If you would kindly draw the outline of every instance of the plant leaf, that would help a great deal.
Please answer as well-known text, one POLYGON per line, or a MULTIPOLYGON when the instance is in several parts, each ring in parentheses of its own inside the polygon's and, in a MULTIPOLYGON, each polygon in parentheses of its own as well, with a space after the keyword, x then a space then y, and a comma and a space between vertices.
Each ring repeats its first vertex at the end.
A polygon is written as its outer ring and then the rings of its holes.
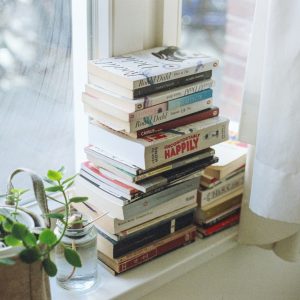
POLYGON ((42 261, 42 263, 43 267, 46 272, 50 277, 54 277, 57 273, 57 268, 54 262, 49 259, 51 258, 47 258, 42 261))
POLYGON ((51 246, 52 245, 57 241, 57 237, 56 236, 50 229, 46 228, 41 233, 39 237, 39 241, 44 244, 51 246))
POLYGON ((16 262, 12 259, 8 258, 2 258, 4 259, 0 259, 0 265, 14 265, 15 263, 16 262))
POLYGON ((68 182, 74 180, 72 179, 76 179, 74 178, 79 174, 76 174, 66 179, 62 182, 62 184, 66 184, 68 182))
POLYGON ((64 255, 66 259, 69 264, 75 267, 80 267, 82 266, 81 261, 79 254, 75 251, 69 248, 65 248, 64 251, 64 255))
POLYGON ((52 185, 56 183, 52 180, 46 177, 44 177, 43 180, 48 183, 52 185))
POLYGON ((27 234, 28 233, 28 229, 24 224, 18 223, 14 223, 12 227, 12 231, 11 232, 14 237, 20 240, 23 240, 27 234))
POLYGON ((22 244, 22 242, 18 239, 12 235, 9 235, 5 236, 4 240, 6 245, 9 246, 15 247, 16 246, 21 246, 22 244))
POLYGON ((45 214, 44 216, 55 219, 63 220, 64 218, 64 214, 60 213, 47 213, 49 214, 45 214))
POLYGON ((35 247, 36 248, 27 248, 21 251, 19 255, 20 259, 24 262, 28 264, 30 264, 38 260, 40 256, 39 250, 35 247))
POLYGON ((71 187, 74 183, 74 180, 70 181, 72 182, 69 182, 65 188, 66 190, 71 187))
POLYGON ((69 203, 73 203, 71 202, 75 203, 84 202, 88 200, 88 197, 74 197, 69 199, 69 203))
POLYGON ((6 219, 2 224, 3 228, 6 232, 10 232, 12 231, 12 227, 14 223, 13 222, 13 221, 7 218, 6 219))
POLYGON ((50 170, 49 170, 47 174, 47 176, 50 180, 55 181, 60 181, 62 178, 62 173, 60 171, 50 170))
POLYGON ((63 167, 62 165, 59 170, 58 171, 58 172, 63 173, 65 169, 64 165, 63 167))
POLYGON ((53 186, 45 188, 45 191, 48 192, 53 192, 62 191, 62 187, 60 186, 53 186))
POLYGON ((34 234, 30 232, 28 232, 26 236, 23 238, 23 242, 26 246, 31 247, 32 247, 36 246, 37 240, 34 234))

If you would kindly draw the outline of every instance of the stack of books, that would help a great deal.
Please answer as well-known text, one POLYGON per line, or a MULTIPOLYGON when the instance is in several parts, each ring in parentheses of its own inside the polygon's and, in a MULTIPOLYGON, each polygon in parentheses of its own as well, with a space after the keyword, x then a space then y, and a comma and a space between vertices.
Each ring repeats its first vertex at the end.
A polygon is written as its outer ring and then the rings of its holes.
POLYGON ((85 149, 88 160, 82 164, 81 171, 76 183, 77 192, 90 198, 86 203, 74 204, 78 210, 94 218, 98 233, 98 257, 108 267, 116 273, 120 273, 158 256, 194 241, 196 236, 196 227, 194 223, 194 211, 197 204, 197 197, 200 175, 204 168, 216 162, 215 151, 209 147, 228 139, 228 119, 219 116, 219 109, 213 106, 212 91, 212 70, 217 67, 219 61, 206 55, 181 50, 176 47, 162 47, 115 57, 90 61, 88 65, 89 80, 82 98, 85 110, 90 115, 89 128, 89 144, 85 149))
POLYGON ((239 222, 241 201, 243 192, 244 177, 247 149, 247 144, 236 141, 230 140, 214 146, 216 154, 219 158, 218 162, 206 168, 200 179, 200 187, 198 193, 198 206, 196 210, 196 221, 197 227, 200 237, 204 238, 237 224, 239 222))

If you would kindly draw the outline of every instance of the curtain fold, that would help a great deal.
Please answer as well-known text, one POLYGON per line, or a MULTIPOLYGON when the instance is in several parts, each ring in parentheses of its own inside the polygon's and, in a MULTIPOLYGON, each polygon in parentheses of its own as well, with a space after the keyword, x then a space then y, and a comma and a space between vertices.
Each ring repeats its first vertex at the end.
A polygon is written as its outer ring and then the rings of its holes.
POLYGON ((284 259, 292 261, 299 259, 300 251, 300 157, 300 102, 300 39, 298 38, 300 25, 300 2, 295 0, 285 1, 273 0, 257 1, 255 11, 251 45, 247 65, 245 86, 240 127, 240 140, 247 143, 251 144, 248 156, 245 185, 245 190, 242 207, 239 240, 244 243, 260 245, 266 248, 272 248, 276 254, 284 259))

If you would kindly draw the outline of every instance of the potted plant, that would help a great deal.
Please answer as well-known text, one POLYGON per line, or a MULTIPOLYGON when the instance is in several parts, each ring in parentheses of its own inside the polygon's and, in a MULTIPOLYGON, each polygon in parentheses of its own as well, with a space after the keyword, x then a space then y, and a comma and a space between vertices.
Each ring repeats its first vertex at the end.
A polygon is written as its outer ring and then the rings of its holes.
MULTIPOLYGON (((27 299, 25 294, 31 294, 31 299, 50 299, 48 276, 55 276, 57 273, 57 267, 51 256, 52 251, 60 244, 67 230, 78 225, 82 220, 72 218, 70 210, 70 204, 74 202, 82 202, 87 200, 87 197, 68 197, 67 191, 74 183, 75 175, 66 179, 63 178, 63 170, 49 170, 45 180, 50 186, 45 189, 42 179, 30 170, 24 169, 18 169, 13 172, 9 178, 6 199, 6 205, 0 207, 0 267, 1 279, 0 283, 1 299, 27 299), (19 206, 20 198, 28 191, 14 188, 12 182, 13 177, 20 172, 25 172, 29 174, 32 180, 34 193, 43 215, 44 222, 31 212, 23 209, 19 206), (64 209, 64 213, 49 213, 47 202, 48 198, 61 203, 64 209), (50 220, 59 220, 61 229, 57 235, 50 227, 50 220), (49 194, 55 192, 61 192, 63 201, 58 200, 49 194), (35 287, 31 286, 27 284, 26 273, 30 278, 29 283, 35 282, 35 287), (71 224, 70 219, 73 220, 71 224)), ((81 268, 81 261, 80 257, 75 249, 62 245, 65 261, 74 268, 81 268)))

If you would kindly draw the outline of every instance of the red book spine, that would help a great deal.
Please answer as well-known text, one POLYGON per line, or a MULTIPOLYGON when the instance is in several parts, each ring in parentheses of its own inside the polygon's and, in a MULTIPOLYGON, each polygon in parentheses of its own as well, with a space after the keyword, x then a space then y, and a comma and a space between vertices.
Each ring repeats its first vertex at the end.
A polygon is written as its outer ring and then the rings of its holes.
POLYGON ((208 236, 218 232, 219 231, 234 224, 238 222, 240 217, 240 213, 238 211, 238 213, 231 216, 216 224, 211 226, 211 227, 204 229, 201 231, 204 236, 208 236))
POLYGON ((154 258, 161 255, 171 251, 172 250, 184 245, 190 243, 194 241, 196 236, 196 230, 193 231, 185 234, 176 238, 176 239, 169 241, 163 245, 159 245, 158 247, 131 259, 125 262, 119 264, 118 267, 117 273, 120 273, 137 266, 154 258))
POLYGON ((202 111, 173 120, 163 123, 154 126, 149 128, 139 130, 136 132, 137 136, 137 138, 142 138, 148 135, 157 133, 164 130, 169 130, 178 127, 186 125, 192 123, 208 119, 219 115, 219 108, 217 107, 210 108, 212 109, 202 111))

